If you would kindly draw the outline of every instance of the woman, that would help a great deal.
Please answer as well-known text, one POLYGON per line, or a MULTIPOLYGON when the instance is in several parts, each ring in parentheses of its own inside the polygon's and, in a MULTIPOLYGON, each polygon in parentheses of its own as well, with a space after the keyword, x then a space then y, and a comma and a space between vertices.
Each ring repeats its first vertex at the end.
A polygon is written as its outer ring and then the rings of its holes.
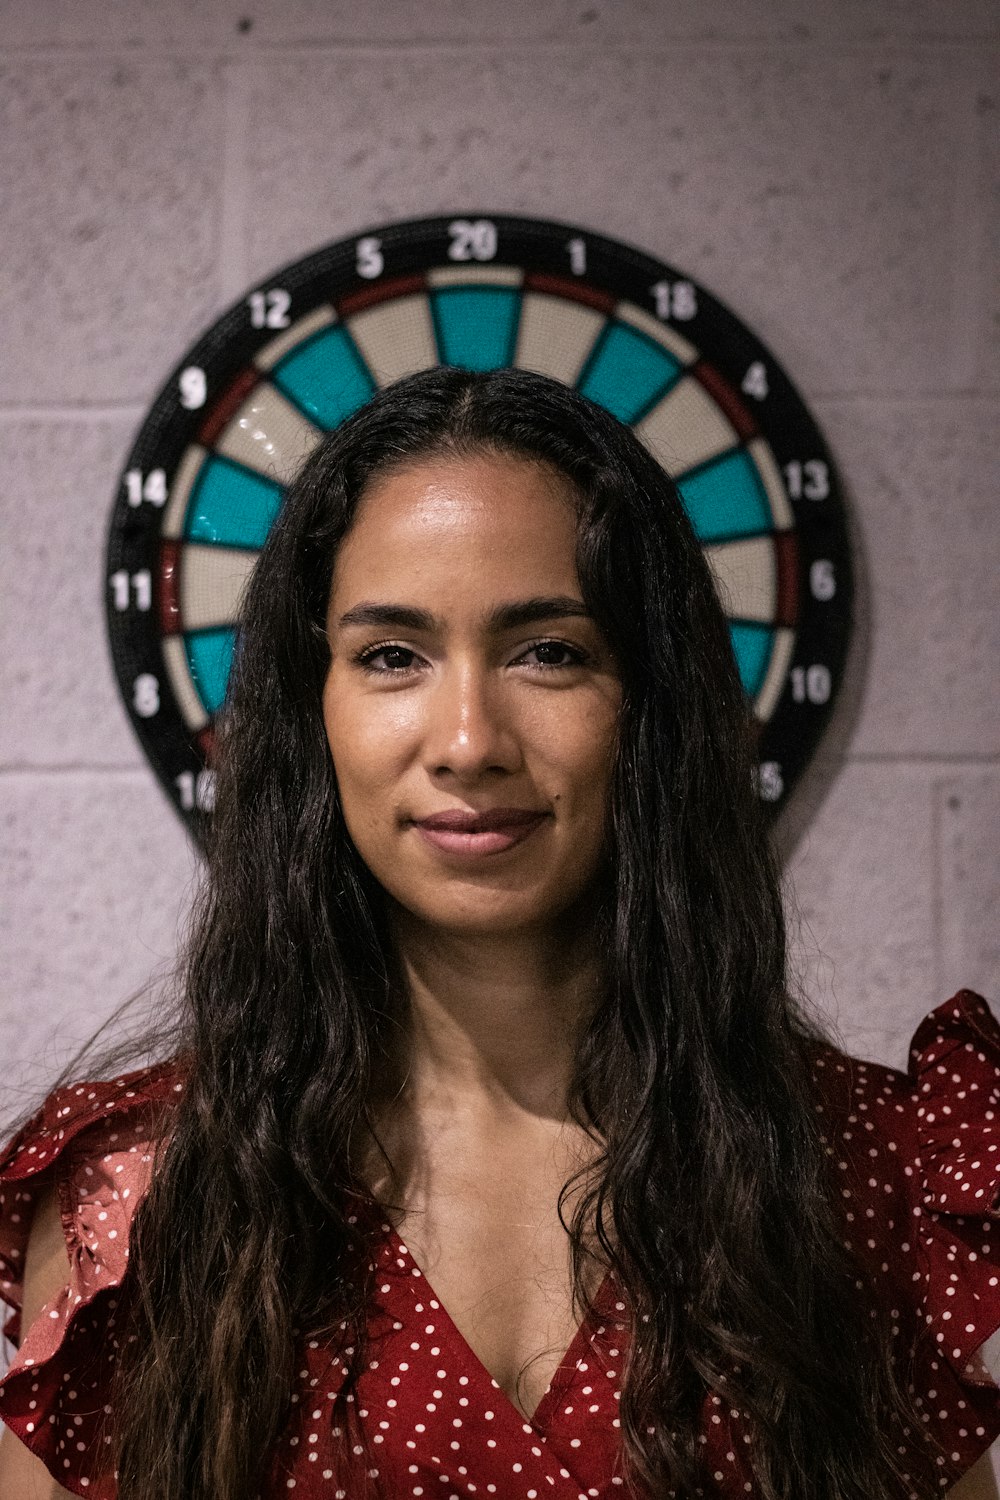
POLYGON ((961 991, 915 1037, 911 1077, 846 1059, 788 996, 780 890, 754 791, 751 723, 710 575, 671 483, 625 427, 564 387, 527 373, 444 370, 418 375, 384 391, 319 446, 290 492, 249 584, 221 742, 208 871, 186 954, 179 1021, 162 1065, 56 1091, 2 1158, 6 1296, 22 1314, 18 1355, 0 1391, 0 1410, 22 1444, 2 1447, 3 1495, 68 1492, 129 1500, 248 1500, 296 1489, 309 1496, 745 1496, 865 1500, 946 1493, 1000 1432, 1000 1398, 981 1347, 1000 1322, 989 1235, 996 1179, 983 1104, 1000 1076, 1000 1032, 983 1000, 961 991))

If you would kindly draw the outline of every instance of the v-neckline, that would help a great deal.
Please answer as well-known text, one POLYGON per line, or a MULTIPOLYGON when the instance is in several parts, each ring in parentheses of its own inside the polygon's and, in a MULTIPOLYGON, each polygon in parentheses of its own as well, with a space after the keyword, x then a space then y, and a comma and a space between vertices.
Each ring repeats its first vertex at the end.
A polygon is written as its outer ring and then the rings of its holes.
POLYGON ((542 1433, 550 1416, 549 1410, 559 1399, 578 1368, 585 1351, 591 1350, 590 1335, 599 1321, 598 1310, 607 1299, 613 1280, 613 1270, 607 1271, 594 1296, 594 1313, 584 1317, 578 1326, 530 1417, 525 1415, 495 1378, 460 1329, 420 1265, 396 1229, 389 1223, 386 1237, 397 1255, 406 1258, 419 1273, 429 1297, 434 1300, 454 1339, 464 1350, 468 1358, 524 1429, 542 1433))

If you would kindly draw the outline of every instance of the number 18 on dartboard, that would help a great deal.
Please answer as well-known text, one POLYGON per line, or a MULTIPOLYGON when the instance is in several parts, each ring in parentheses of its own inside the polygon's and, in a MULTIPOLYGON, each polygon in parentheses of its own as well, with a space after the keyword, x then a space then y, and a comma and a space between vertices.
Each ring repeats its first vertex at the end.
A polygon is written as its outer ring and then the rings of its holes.
POLYGON ((241 297, 178 363, 152 406, 125 464, 112 513, 107 552, 106 597, 112 651, 122 698, 138 737, 178 811, 197 832, 211 810, 213 723, 225 699, 240 597, 289 482, 314 445, 384 385, 438 363, 480 370, 513 366, 542 372, 573 387, 629 424, 673 477, 715 579, 758 740, 758 792, 776 813, 820 742, 842 677, 851 625, 852 580, 844 502, 832 458, 806 406, 771 351, 694 277, 632 247, 578 226, 476 212, 369 227, 274 273, 241 297))

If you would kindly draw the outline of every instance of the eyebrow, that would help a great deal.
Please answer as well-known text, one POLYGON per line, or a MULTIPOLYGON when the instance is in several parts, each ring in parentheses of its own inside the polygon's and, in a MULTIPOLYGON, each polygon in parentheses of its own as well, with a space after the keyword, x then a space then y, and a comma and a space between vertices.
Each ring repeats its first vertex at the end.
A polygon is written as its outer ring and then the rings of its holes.
MULTIPOLYGON (((484 614, 483 623, 489 631, 499 632, 550 619, 572 617, 591 619, 592 615, 582 601, 571 596, 536 596, 500 605, 484 614)), ((341 615, 337 624, 342 628, 351 626, 386 627, 432 632, 443 628, 443 622, 429 611, 401 604, 363 601, 341 615)))

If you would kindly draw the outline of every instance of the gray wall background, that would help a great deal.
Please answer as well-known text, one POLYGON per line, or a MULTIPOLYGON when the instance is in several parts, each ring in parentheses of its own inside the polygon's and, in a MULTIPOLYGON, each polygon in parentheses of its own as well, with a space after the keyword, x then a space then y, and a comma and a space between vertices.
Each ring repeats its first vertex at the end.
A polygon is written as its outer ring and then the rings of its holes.
POLYGON ((633 242, 703 280, 770 344, 816 412, 846 479, 857 527, 862 623, 848 690, 822 760, 783 826, 798 970, 852 1051, 901 1065, 916 1020, 964 983, 1000 1002, 998 485, 992 439, 997 417, 998 11, 992 0, 496 0, 242 0, 3 0, 0 148, 0 789, 4 826, 0 1040, 7 1114, 131 991, 169 963, 198 862, 133 738, 112 679, 103 623, 104 534, 118 471, 149 400, 187 344, 254 280, 323 243, 392 217, 485 208, 566 219, 633 242))

